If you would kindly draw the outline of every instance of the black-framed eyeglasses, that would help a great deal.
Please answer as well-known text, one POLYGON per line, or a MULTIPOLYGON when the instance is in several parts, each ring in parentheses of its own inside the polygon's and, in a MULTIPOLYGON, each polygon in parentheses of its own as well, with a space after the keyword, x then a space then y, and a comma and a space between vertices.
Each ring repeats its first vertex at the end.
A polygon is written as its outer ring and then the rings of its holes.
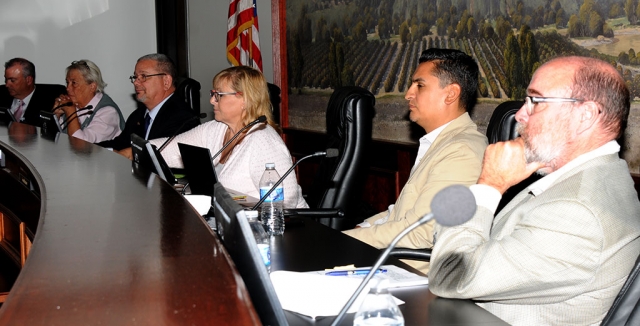
POLYGON ((132 84, 133 83, 137 80, 141 81, 139 82, 145 82, 149 77, 158 76, 162 76, 167 74, 165 73, 156 73, 158 74, 144 75, 146 74, 137 75, 133 75, 129 77, 129 78, 132 84))
POLYGON ((215 97, 216 102, 219 102, 221 97, 225 95, 242 95, 242 92, 219 92, 214 90, 210 90, 210 95, 212 98, 215 97))
POLYGON ((578 102, 582 102, 585 100, 572 98, 552 97, 546 97, 526 96, 524 100, 525 101, 524 106, 526 110, 528 115, 531 115, 535 113, 534 108, 536 104, 541 103, 565 103, 578 102))

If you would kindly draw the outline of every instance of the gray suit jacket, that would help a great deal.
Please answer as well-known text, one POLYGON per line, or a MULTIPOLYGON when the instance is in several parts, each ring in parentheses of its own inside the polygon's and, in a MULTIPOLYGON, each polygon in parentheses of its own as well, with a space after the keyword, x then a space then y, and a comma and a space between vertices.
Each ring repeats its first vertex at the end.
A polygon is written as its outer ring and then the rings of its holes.
POLYGON ((625 161, 612 154, 592 159, 564 174, 536 198, 526 189, 517 196, 494 218, 488 209, 479 207, 473 219, 461 226, 448 228, 436 226, 436 241, 431 261, 429 289, 438 296, 473 299, 481 306, 513 325, 598 325, 604 317, 628 275, 640 251, 640 203, 625 161))

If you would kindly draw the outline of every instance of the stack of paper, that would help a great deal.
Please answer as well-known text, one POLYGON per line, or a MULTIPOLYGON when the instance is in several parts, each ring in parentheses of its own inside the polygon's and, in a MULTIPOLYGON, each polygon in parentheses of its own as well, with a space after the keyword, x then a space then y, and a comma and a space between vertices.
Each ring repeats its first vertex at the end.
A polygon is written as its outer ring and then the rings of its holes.
MULTIPOLYGON (((294 312, 314 318, 321 316, 333 316, 337 315, 356 290, 365 276, 326 276, 324 271, 302 273, 285 271, 274 271, 270 275, 274 287, 283 309, 294 312)), ((408 272, 400 268, 391 265, 382 267, 387 269, 387 273, 376 275, 360 294, 348 312, 353 313, 357 311, 369 290, 371 285, 377 284, 376 279, 386 278, 390 280, 389 287, 397 287, 402 281, 404 285, 427 284, 426 277, 419 276, 408 272), (418 278, 407 279, 407 273, 418 278), (390 276, 397 277, 401 275, 401 279, 392 280, 390 276)), ((404 302, 394 297, 397 304, 403 304, 404 302)))

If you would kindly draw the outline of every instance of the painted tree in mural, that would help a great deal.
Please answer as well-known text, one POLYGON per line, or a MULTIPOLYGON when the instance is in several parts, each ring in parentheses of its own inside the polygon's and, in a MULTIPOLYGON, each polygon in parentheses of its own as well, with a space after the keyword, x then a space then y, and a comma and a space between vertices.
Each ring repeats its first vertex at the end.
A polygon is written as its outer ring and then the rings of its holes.
POLYGON ((638 1, 636 0, 626 0, 625 3, 624 8, 627 18, 631 24, 636 24, 638 20, 637 9, 638 5, 638 1))
POLYGON ((522 92, 523 76, 523 65, 522 61, 521 50, 517 40, 517 36, 512 32, 510 32, 507 37, 506 42, 506 47, 504 53, 507 82, 505 92, 506 90, 508 96, 512 98, 518 98, 518 94, 522 92))

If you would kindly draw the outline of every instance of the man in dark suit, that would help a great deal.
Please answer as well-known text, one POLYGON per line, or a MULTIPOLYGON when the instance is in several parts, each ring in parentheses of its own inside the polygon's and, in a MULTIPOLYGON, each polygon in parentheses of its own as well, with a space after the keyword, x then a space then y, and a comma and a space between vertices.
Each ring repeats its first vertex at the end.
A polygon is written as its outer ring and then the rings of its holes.
POLYGON ((100 146, 113 148, 117 152, 131 159, 131 150, 130 146, 131 134, 136 134, 146 139, 152 139, 171 136, 188 130, 198 125, 199 121, 194 111, 189 108, 184 101, 174 94, 175 90, 176 70, 174 64, 165 54, 150 54, 139 58, 136 64, 134 74, 130 79, 134 85, 136 94, 136 99, 145 106, 135 110, 127 119, 123 132, 112 140, 99 143, 100 146))
POLYGON ((51 110, 54 103, 55 98, 67 91, 63 85, 53 85, 35 84, 36 73, 34 64, 26 59, 20 58, 13 58, 5 63, 5 85, 0 86, 0 107, 10 108, 17 121, 36 126, 41 126, 39 115, 40 110, 51 110))

